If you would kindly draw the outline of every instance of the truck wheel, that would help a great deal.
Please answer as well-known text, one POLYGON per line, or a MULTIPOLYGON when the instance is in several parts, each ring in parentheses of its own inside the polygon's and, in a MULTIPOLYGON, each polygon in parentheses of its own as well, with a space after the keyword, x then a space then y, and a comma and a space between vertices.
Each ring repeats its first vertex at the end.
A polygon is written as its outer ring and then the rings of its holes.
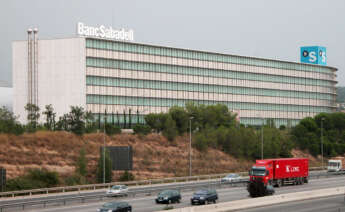
POLYGON ((277 187, 281 187, 282 185, 282 180, 280 178, 277 182, 277 187))

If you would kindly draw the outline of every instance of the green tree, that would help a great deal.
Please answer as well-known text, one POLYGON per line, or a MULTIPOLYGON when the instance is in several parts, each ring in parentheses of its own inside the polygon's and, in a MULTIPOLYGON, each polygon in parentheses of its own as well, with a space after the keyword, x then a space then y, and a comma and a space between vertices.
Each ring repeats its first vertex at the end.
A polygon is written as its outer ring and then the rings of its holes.
POLYGON ((3 108, 0 108, 0 133, 8 133, 18 135, 22 134, 24 131, 24 129, 22 125, 17 121, 17 117, 5 107, 1 107, 3 108))
POLYGON ((71 106, 71 110, 69 114, 68 115, 68 122, 70 126, 71 131, 77 135, 81 135, 85 133, 85 113, 83 108, 78 106, 71 106))
POLYGON ((39 110, 40 112, 40 108, 37 105, 28 103, 25 107, 25 111, 26 110, 28 114, 27 117, 28 123, 27 128, 29 132, 35 132, 38 126, 38 122, 40 115, 39 110))
POLYGON ((204 132, 197 132, 194 137, 193 142, 193 146, 198 150, 202 152, 203 152, 207 151, 208 145, 208 141, 204 132))
POLYGON ((79 156, 77 160, 76 172, 80 175, 84 177, 86 177, 87 173, 87 164, 86 153, 85 148, 81 148, 80 153, 79 151, 79 156))
POLYGON ((184 109, 183 107, 175 106, 174 106, 169 109, 169 114, 175 122, 176 123, 176 127, 178 131, 179 135, 181 135, 187 131, 189 122, 189 117, 187 113, 184 109))
POLYGON ((69 123, 69 114, 64 114, 63 116, 59 117, 59 121, 56 124, 56 125, 55 129, 59 131, 66 130, 64 131, 68 131, 70 130, 69 123))
POLYGON ((84 116, 85 122, 85 132, 87 133, 91 133, 96 132, 97 128, 97 124, 94 116, 91 112, 92 111, 87 111, 84 116))
POLYGON ((218 104, 216 105, 210 105, 206 107, 202 105, 200 107, 200 113, 201 119, 198 120, 201 122, 200 125, 201 130, 207 128, 217 128, 221 126, 229 127, 234 126, 236 126, 236 114, 232 114, 227 107, 228 106, 218 104))
POLYGON ((178 132, 177 131, 175 122, 170 115, 168 115, 164 125, 163 135, 170 141, 173 141, 177 135, 178 132))
POLYGON ((155 114, 151 113, 145 116, 145 122, 154 130, 158 133, 159 133, 165 129, 165 123, 167 119, 168 115, 168 114, 163 113, 155 114))
POLYGON ((201 128, 202 109, 206 106, 202 105, 197 105, 193 102, 187 102, 185 107, 188 115, 188 117, 192 117, 192 131, 196 131, 194 130, 199 129, 201 128))
POLYGON ((100 159, 99 157, 97 172, 97 182, 99 183, 103 183, 103 176, 106 176, 105 177, 105 182, 108 183, 112 181, 112 163, 110 157, 109 151, 107 149, 105 152, 105 158, 104 155, 103 150, 101 150, 100 159), (105 170, 104 169, 104 159, 105 161, 105 170), (104 175, 104 171, 105 173, 105 175, 104 175))
POLYGON ((50 130, 54 130, 55 128, 55 117, 56 113, 54 113, 54 110, 51 104, 45 106, 45 111, 43 111, 43 113, 46 117, 46 123, 43 125, 47 128, 46 129, 50 130))

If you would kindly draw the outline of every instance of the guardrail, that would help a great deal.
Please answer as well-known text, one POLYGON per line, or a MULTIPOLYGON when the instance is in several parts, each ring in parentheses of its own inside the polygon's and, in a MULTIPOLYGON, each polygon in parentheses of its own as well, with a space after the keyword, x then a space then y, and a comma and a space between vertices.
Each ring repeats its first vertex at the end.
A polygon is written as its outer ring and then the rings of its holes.
MULTIPOLYGON (((93 194, 89 195, 81 194, 77 196, 71 197, 55 197, 48 199, 32 201, 28 201, 13 203, 9 203, 0 205, 0 212, 5 212, 5 209, 9 209, 11 208, 16 210, 20 209, 24 210, 31 206, 39 205, 44 208, 50 205, 65 205, 69 203, 76 202, 84 203, 87 200, 97 199, 98 200, 102 200, 108 196, 104 193, 100 194, 93 194)), ((248 177, 242 177, 239 181, 228 183, 223 183, 219 180, 206 182, 204 183, 196 182, 189 184, 179 184, 171 185, 170 189, 173 188, 182 191, 186 191, 195 189, 206 188, 215 188, 234 187, 245 186, 248 181, 248 177)), ((149 188, 136 189, 127 193, 127 196, 135 197, 139 195, 143 195, 148 196, 156 194, 164 189, 168 189, 169 187, 161 188, 163 187, 147 187, 149 188)), ((338 175, 344 175, 345 172, 335 172, 331 173, 325 172, 319 172, 317 173, 311 173, 309 177, 312 179, 316 179, 324 177, 328 177, 338 175)))
MULTIPOLYGON (((27 190, 14 191, 4 192, 0 192, 0 198, 5 197, 28 196, 39 194, 60 193, 75 191, 81 192, 79 191, 93 190, 110 188, 111 186, 119 184, 124 184, 130 186, 148 185, 169 183, 184 182, 194 181, 207 180, 221 178, 227 175, 229 173, 224 173, 220 174, 209 175, 191 176, 184 177, 166 178, 160 179, 142 180, 138 181, 120 182, 116 182, 101 184, 92 184, 84 185, 70 186, 60 187, 46 188, 27 190)), ((311 171, 316 170, 321 170, 321 167, 312 167, 308 169, 311 171)), ((247 176, 249 172, 240 172, 239 175, 243 176, 247 176)))
MULTIPOLYGON (((47 188, 27 190, 16 191, 2 192, 0 193, 0 197, 9 197, 22 196, 29 195, 29 196, 37 194, 61 193, 73 191, 78 191, 95 190, 109 188, 114 185, 120 184, 124 184, 128 186, 150 185, 157 184, 173 183, 180 182, 188 182, 193 181, 208 180, 221 178, 227 175, 225 174, 216 174, 214 175, 206 175, 194 176, 182 177, 168 178, 158 179, 144 180, 136 181, 120 182, 116 182, 101 184, 93 184, 83 185, 71 186, 61 187, 47 188)), ((248 173, 238 173, 242 176, 248 173)))
MULTIPOLYGON (((84 195, 77 196, 71 197, 56 197, 48 199, 31 201, 27 201, 15 203, 9 203, 0 205, 0 212, 5 212, 5 209, 10 209, 16 210, 20 209, 23 210, 28 209, 33 206, 40 206, 45 208, 51 205, 57 206, 64 206, 70 203, 84 203, 91 200, 102 200, 111 197, 103 193, 102 194, 84 195)), ((224 183, 217 181, 208 182, 204 184, 196 183, 180 185, 172 185, 171 187, 180 191, 184 191, 193 190, 199 188, 220 188, 238 186, 244 185, 248 182, 248 178, 246 177, 236 182, 228 183, 224 183)), ((137 189, 134 191, 128 191, 126 194, 127 197, 145 196, 149 196, 154 195, 163 190, 163 188, 156 188, 151 188, 141 189, 137 189)))

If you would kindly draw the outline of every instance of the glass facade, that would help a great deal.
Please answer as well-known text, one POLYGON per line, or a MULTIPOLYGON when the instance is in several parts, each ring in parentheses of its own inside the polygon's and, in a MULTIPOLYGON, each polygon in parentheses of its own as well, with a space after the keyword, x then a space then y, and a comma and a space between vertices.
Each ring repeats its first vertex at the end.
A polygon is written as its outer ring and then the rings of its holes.
POLYGON ((88 109, 99 117, 103 117, 107 110, 107 120, 122 124, 130 121, 133 124, 138 122, 142 123, 144 115, 151 112, 164 112, 174 105, 184 106, 188 101, 208 105, 220 103, 228 106, 230 110, 238 113, 242 124, 259 125, 262 121, 261 117, 265 119, 273 119, 277 125, 295 125, 301 119, 307 116, 313 116, 321 112, 332 112, 335 104, 335 73, 336 69, 324 66, 318 66, 280 61, 221 54, 132 43, 86 38, 86 75, 87 96, 86 101, 88 109))

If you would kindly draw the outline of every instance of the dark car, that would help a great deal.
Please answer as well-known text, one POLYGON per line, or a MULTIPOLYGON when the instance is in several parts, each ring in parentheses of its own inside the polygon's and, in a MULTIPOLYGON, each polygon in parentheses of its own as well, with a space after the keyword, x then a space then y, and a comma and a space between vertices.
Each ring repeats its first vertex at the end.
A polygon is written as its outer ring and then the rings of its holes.
POLYGON ((204 204, 212 202, 214 203, 218 200, 218 196, 216 190, 210 189, 204 189, 202 190, 196 191, 191 199, 191 203, 192 205, 197 204, 204 204))
POLYGON ((126 202, 110 202, 103 204, 104 205, 100 208, 96 210, 99 212, 130 212, 132 211, 132 207, 126 202))
POLYGON ((155 199, 156 203, 168 203, 168 204, 176 202, 180 203, 181 197, 180 192, 177 190, 165 190, 158 193, 156 200, 155 199))

